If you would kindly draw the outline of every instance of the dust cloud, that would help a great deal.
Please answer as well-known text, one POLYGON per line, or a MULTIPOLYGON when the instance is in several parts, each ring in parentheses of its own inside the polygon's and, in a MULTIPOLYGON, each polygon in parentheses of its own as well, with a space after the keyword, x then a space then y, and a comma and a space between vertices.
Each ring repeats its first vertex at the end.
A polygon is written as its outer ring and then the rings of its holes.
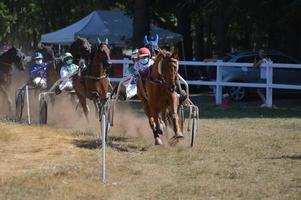
MULTIPOLYGON (((55 101, 54 106, 48 98, 48 120, 47 125, 60 128, 68 128, 89 134, 97 135, 100 131, 100 124, 95 109, 94 104, 89 100, 87 100, 90 110, 89 115, 89 120, 86 120, 80 105, 76 110, 76 105, 71 100, 71 94, 63 93, 55 97, 55 101)), ((144 137, 148 139, 153 139, 152 132, 148 124, 148 120, 144 113, 140 103, 132 103, 122 102, 115 105, 114 118, 114 125, 110 130, 110 134, 116 136, 144 137)), ((2 92, 0 92, 0 119, 15 119, 15 97, 17 89, 23 86, 28 81, 28 69, 21 71, 14 69, 11 84, 6 88, 9 92, 12 104, 12 111, 9 111, 9 107, 7 101, 2 92)), ((29 90, 30 109, 30 113, 32 124, 38 124, 39 103, 38 98, 40 91, 34 90, 29 90)), ((22 122, 26 123, 27 119, 27 114, 26 103, 23 112, 22 122)), ((77 97, 75 97, 76 101, 77 97)))

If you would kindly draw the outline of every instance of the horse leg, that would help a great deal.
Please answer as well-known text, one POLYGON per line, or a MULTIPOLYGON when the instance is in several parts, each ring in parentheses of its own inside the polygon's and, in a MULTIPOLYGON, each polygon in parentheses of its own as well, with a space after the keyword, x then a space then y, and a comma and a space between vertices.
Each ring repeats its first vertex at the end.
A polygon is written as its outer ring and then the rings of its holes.
POLYGON ((154 109, 150 109, 150 114, 149 121, 151 128, 152 128, 155 141, 155 145, 161 145, 163 144, 161 140, 159 135, 162 135, 163 134, 163 130, 161 128, 159 116, 159 112, 155 111, 154 109))
POLYGON ((79 95, 77 95, 80 103, 83 109, 83 110, 85 117, 89 123, 88 114, 89 110, 87 105, 86 98, 86 97, 79 95))
POLYGON ((174 137, 177 138, 182 138, 184 137, 182 132, 181 131, 179 124, 178 109, 178 105, 179 105, 177 96, 175 92, 171 93, 171 111, 173 124, 173 128, 175 135, 174 137))
POLYGON ((11 98, 7 91, 7 89, 5 89, 3 85, 0 87, 4 95, 4 96, 7 100, 9 110, 10 114, 12 112, 12 108, 13 106, 11 98))
POLYGON ((56 95, 53 94, 49 95, 51 104, 54 109, 55 101, 55 96, 56 95))
POLYGON ((76 108, 78 104, 78 100, 76 99, 76 95, 72 93, 70 95, 70 99, 75 108, 76 108))

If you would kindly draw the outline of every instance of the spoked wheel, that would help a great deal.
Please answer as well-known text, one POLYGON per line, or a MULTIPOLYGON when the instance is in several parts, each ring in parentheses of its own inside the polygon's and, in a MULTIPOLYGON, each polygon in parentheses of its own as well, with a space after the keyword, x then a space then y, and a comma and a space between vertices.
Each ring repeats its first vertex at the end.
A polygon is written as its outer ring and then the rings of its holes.
POLYGON ((235 101, 243 101, 246 97, 247 96, 247 92, 246 88, 242 87, 237 87, 233 86, 231 87, 226 87, 226 91, 229 95, 232 100, 235 101))
POLYGON ((47 124, 47 102, 43 97, 40 101, 39 118, 39 123, 42 124, 47 124))
POLYGON ((197 133, 198 123, 197 125, 198 114, 196 110, 193 110, 192 117, 191 133, 191 137, 190 146, 193 147, 195 139, 197 133))
POLYGON ((110 126, 112 127, 114 124, 114 113, 115 107, 114 103, 111 102, 110 105, 110 111, 109 109, 110 115, 110 119, 109 117, 110 121, 110 126))
POLYGON ((15 117, 17 122, 20 122, 22 118, 23 111, 25 98, 25 92, 22 88, 21 91, 20 89, 16 96, 16 115, 15 117))

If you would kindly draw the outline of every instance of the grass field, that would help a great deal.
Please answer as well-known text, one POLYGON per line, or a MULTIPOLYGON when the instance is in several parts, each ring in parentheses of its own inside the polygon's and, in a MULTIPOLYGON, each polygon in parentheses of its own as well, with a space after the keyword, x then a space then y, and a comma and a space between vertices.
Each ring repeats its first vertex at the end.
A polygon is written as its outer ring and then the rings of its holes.
POLYGON ((152 138, 141 136, 130 136, 122 134, 119 129, 113 127, 107 154, 108 180, 107 184, 100 183, 99 170, 99 150, 100 144, 91 133, 81 132, 75 130, 42 126, 32 126, 20 125, 9 122, 0 122, 0 199, 99 199, 237 199, 301 199, 301 108, 261 109, 256 107, 232 106, 225 108, 217 107, 213 105, 200 105, 201 115, 199 122, 200 128, 194 148, 189 148, 185 142, 175 147, 168 146, 154 147, 152 138))

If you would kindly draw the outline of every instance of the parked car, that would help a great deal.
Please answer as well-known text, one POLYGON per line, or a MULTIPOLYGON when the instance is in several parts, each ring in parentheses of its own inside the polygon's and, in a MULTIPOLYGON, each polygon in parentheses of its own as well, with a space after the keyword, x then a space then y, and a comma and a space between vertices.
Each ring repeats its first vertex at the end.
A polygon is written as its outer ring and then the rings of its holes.
MULTIPOLYGON (((246 82, 255 83, 259 81, 260 71, 257 67, 256 69, 248 67, 233 67, 222 67, 222 77, 223 81, 228 82, 246 82)), ((301 69, 273 68, 273 83, 292 84, 301 85, 301 69)), ((258 57, 258 50, 246 50, 227 54, 223 59, 223 62, 248 63, 254 63, 256 57, 258 57)), ((236 101, 240 101, 246 99, 252 89, 253 88, 237 87, 223 87, 223 92, 228 93, 232 100, 236 101)), ((266 50, 265 52, 270 59, 275 63, 298 64, 299 62, 298 60, 292 57, 288 56, 281 52, 273 50, 266 50)), ((211 80, 216 78, 216 68, 212 66, 208 73, 211 80)))

